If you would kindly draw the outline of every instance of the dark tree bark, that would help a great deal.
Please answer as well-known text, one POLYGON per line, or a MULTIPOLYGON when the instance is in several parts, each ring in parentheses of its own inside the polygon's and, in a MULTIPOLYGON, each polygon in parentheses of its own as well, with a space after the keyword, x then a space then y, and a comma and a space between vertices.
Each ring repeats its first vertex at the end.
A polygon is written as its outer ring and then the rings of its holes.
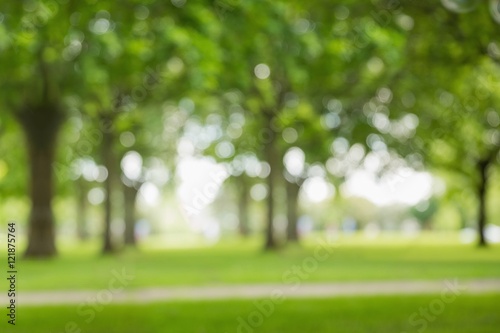
POLYGON ((481 247, 487 247, 487 242, 484 233, 484 229, 487 221, 486 210, 486 195, 489 177, 488 176, 488 170, 493 158, 493 157, 481 160, 477 165, 480 176, 478 187, 478 198, 479 202, 478 213, 478 222, 477 227, 479 239, 478 245, 481 247))
MULTIPOLYGON (((269 128, 268 129, 264 150, 266 160, 270 166, 270 173, 267 179, 268 194, 266 200, 267 209, 266 216, 266 222, 265 241, 264 250, 272 250, 277 248, 277 244, 274 233, 274 223, 275 209, 274 205, 275 201, 275 186, 278 169, 277 150, 275 146, 276 140, 274 131, 269 128)), ((268 122, 270 125, 272 118, 268 122)))
POLYGON ((23 129, 27 141, 29 162, 30 184, 29 194, 31 201, 31 208, 28 225, 28 244, 25 257, 51 257, 57 254, 55 243, 55 224, 52 207, 53 187, 53 165, 56 149, 57 135, 64 119, 62 111, 56 103, 50 103, 45 99, 37 105, 26 105, 16 114, 17 118, 23 129))
POLYGON ((237 177, 237 190, 239 195, 238 202, 238 207, 239 229, 240 235, 244 237, 248 237, 250 233, 249 224, 249 205, 250 199, 249 194, 248 181, 245 175, 240 175, 242 176, 237 177))
POLYGON ((115 163, 113 145, 114 137, 112 131, 112 117, 106 114, 101 116, 103 127, 102 157, 104 165, 108 172, 108 176, 104 183, 106 195, 104 203, 105 216, 104 217, 103 244, 102 253, 106 254, 114 252, 111 230, 112 210, 112 196, 115 171, 115 163))
POLYGON ((136 201, 138 190, 133 186, 128 186, 123 183, 124 205, 124 216, 125 224, 124 241, 125 245, 132 246, 136 245, 135 231, 136 217, 136 201))
POLYGON ((32 205, 29 219, 28 242, 28 246, 24 256, 29 257, 48 257, 56 255, 55 236, 55 224, 52 207, 53 188, 52 179, 52 163, 54 159, 54 147, 48 147, 41 149, 31 143, 29 149, 30 171, 31 180, 30 195, 32 205))
POLYGON ((52 207, 53 190, 53 164, 55 156, 58 134, 65 117, 64 110, 59 102, 57 87, 51 79, 49 68, 43 59, 44 44, 38 48, 37 56, 39 75, 35 76, 33 82, 39 80, 42 94, 38 95, 38 85, 34 86, 33 91, 28 91, 23 105, 18 109, 14 113, 24 132, 26 139, 28 150, 30 180, 29 193, 31 201, 31 207, 28 225, 28 245, 25 253, 25 257, 51 257, 57 254, 55 242, 55 224, 52 207))
POLYGON ((287 222, 287 242, 297 243, 299 241, 298 226, 298 201, 300 188, 300 184, 293 182, 286 181, 287 189, 287 222))
POLYGON ((88 239, 89 235, 87 227, 87 209, 88 205, 87 194, 86 182, 81 176, 77 181, 77 207, 76 209, 77 215, 76 219, 77 223, 77 237, 83 241, 88 239))

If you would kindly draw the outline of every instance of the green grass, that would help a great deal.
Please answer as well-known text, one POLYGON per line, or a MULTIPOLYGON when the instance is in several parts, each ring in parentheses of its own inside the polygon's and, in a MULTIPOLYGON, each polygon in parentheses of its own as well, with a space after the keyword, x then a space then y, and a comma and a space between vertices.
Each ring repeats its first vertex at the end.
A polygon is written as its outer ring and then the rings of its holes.
MULTIPOLYGON (((283 283, 282 275, 293 266, 302 264, 303 260, 314 255, 315 244, 310 240, 301 248, 293 247, 273 253, 265 253, 260 250, 260 243, 255 240, 242 242, 227 242, 216 246, 194 249, 158 249, 154 242, 144 244, 139 251, 127 251, 115 256, 102 257, 98 254, 98 244, 91 243, 85 246, 64 244, 61 248, 61 255, 55 259, 39 261, 19 260, 17 264, 19 290, 94 289, 105 288, 112 276, 112 270, 125 270, 133 273, 135 278, 127 288, 161 286, 252 283, 283 283)), ((341 241, 327 260, 319 263, 317 268, 303 282, 391 280, 410 279, 438 279, 457 278, 461 279, 484 278, 500 278, 500 246, 493 246, 488 249, 479 249, 472 245, 461 245, 457 242, 448 240, 440 243, 429 238, 402 241, 398 238, 369 242, 354 238, 341 241)), ((5 280, 0 285, 4 291, 5 280)), ((5 258, 0 257, 0 262, 4 262, 5 258)))
MULTIPOLYGON (((232 332, 259 333, 302 333, 307 332, 358 333, 386 333, 417 332, 427 324, 425 333, 497 333, 500 326, 500 317, 499 313, 500 295, 483 295, 479 296, 463 295, 459 296, 431 321, 420 321, 412 326, 409 318, 421 308, 427 309, 438 296, 415 296, 353 297, 349 298, 288 300, 280 304, 274 304, 274 311, 260 312, 252 301, 234 300, 210 302, 186 302, 158 303, 146 305, 107 305, 99 312, 95 312, 95 318, 87 322, 91 315, 80 316, 77 312, 77 306, 39 307, 24 307, 18 310, 17 326, 11 327, 4 322, 0 323, 1 332, 10 333, 74 333, 81 332, 104 333, 161 333, 165 332, 184 333, 228 333, 232 332), (260 324, 241 329, 238 317, 248 323, 260 324), (70 321, 74 327, 65 328, 70 321)), ((418 315, 413 320, 423 320, 422 316, 418 315)))

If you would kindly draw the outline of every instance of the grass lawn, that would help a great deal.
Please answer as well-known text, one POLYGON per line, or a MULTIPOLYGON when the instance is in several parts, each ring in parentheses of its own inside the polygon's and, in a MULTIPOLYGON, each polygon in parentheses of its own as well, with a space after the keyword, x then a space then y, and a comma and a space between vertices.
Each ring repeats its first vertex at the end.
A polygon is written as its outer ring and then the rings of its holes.
POLYGON ((146 305, 105 305, 100 312, 90 311, 81 317, 77 312, 77 306, 54 307, 23 307, 18 310, 17 326, 13 327, 5 322, 0 323, 1 332, 30 333, 76 333, 81 332, 104 333, 151 333, 155 332, 194 333, 256 332, 283 333, 325 332, 352 333, 404 333, 418 332, 425 327, 425 333, 498 333, 500 326, 500 295, 484 295, 478 296, 460 295, 452 302, 441 308, 431 309, 438 296, 425 295, 415 296, 353 297, 349 298, 286 300, 271 307, 269 301, 258 301, 261 305, 267 302, 263 310, 259 310, 254 301, 230 300, 226 301, 158 303, 146 305), (430 320, 419 314, 420 308, 428 311, 430 320))
MULTIPOLYGON (((158 249, 154 242, 144 244, 139 251, 127 251, 115 256, 102 257, 98 253, 99 243, 90 243, 86 245, 64 244, 60 246, 60 256, 56 259, 37 261, 19 259, 17 264, 18 274, 18 287, 20 291, 68 289, 99 289, 107 287, 112 275, 112 270, 125 270, 134 274, 134 278, 128 288, 159 286, 249 283, 283 283, 282 277, 285 272, 295 265, 302 265, 303 260, 314 256, 316 244, 309 240, 301 247, 292 247, 273 253, 263 253, 260 249, 260 240, 254 239, 249 241, 227 242, 214 246, 195 249, 158 249)), ((303 282, 388 280, 409 279, 445 279, 500 278, 500 246, 493 246, 488 249, 479 249, 472 245, 462 245, 454 241, 431 241, 427 238, 410 241, 401 241, 397 238, 370 242, 354 238, 342 240, 325 261, 319 262, 316 268, 305 278, 303 282)), ((7 282, 3 281, 0 285, 4 291, 7 282)), ((6 258, 0 257, 0 262, 5 262, 6 258)))

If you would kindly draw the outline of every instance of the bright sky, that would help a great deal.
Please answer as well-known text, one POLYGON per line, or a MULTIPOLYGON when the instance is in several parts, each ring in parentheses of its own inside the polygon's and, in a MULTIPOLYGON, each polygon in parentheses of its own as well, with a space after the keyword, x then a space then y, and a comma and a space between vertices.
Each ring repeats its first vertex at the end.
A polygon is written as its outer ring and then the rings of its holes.
POLYGON ((216 163, 213 159, 205 157, 201 158, 190 156, 185 156, 180 159, 177 168, 177 175, 180 181, 177 191, 177 196, 189 216, 193 216, 197 215, 216 198, 222 184, 229 175, 224 166, 216 163))
POLYGON ((354 171, 348 178, 341 188, 341 192, 347 196, 356 196, 368 199, 375 204, 381 206, 395 204, 401 204, 414 205, 431 196, 433 191, 433 180, 431 174, 424 172, 417 172, 408 168, 400 168, 383 177, 382 179, 378 179, 374 173, 363 169, 354 171))
MULTIPOLYGON (((414 205, 421 201, 430 197, 433 192, 433 177, 428 173, 415 171, 409 168, 399 168, 378 180, 374 172, 362 168, 351 173, 340 189, 341 193, 346 196, 356 196, 364 198, 380 206, 395 204, 401 204, 414 205)), ((212 159, 206 158, 185 157, 180 161, 178 169, 181 182, 177 192, 178 196, 185 207, 189 206, 197 209, 207 206, 214 200, 225 179, 229 176, 222 165, 216 164, 212 159)), ((301 189, 305 199, 316 203, 331 198, 335 193, 335 188, 320 174, 308 178, 301 189)))

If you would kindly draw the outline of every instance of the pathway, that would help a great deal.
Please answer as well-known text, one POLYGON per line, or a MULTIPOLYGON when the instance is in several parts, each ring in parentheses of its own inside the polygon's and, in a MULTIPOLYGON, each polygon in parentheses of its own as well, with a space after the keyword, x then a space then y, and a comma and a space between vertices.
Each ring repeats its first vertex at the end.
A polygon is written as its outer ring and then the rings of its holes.
MULTIPOLYGON (((101 303, 133 303, 137 304, 164 301, 187 300, 249 299, 270 297, 276 292, 286 297, 295 298, 327 298, 345 296, 398 295, 431 294, 439 294, 443 292, 451 292, 469 294, 492 293, 500 293, 500 279, 488 279, 462 280, 451 279, 439 281, 389 281, 367 282, 319 283, 303 283, 299 285, 285 284, 222 285, 218 286, 198 286, 164 287, 124 290, 120 292, 107 290, 79 291, 48 291, 18 292, 17 301, 18 306, 30 305, 74 304, 75 305, 102 300, 101 303)), ((7 295, 1 294, 0 299, 0 305, 8 302, 7 295)))

